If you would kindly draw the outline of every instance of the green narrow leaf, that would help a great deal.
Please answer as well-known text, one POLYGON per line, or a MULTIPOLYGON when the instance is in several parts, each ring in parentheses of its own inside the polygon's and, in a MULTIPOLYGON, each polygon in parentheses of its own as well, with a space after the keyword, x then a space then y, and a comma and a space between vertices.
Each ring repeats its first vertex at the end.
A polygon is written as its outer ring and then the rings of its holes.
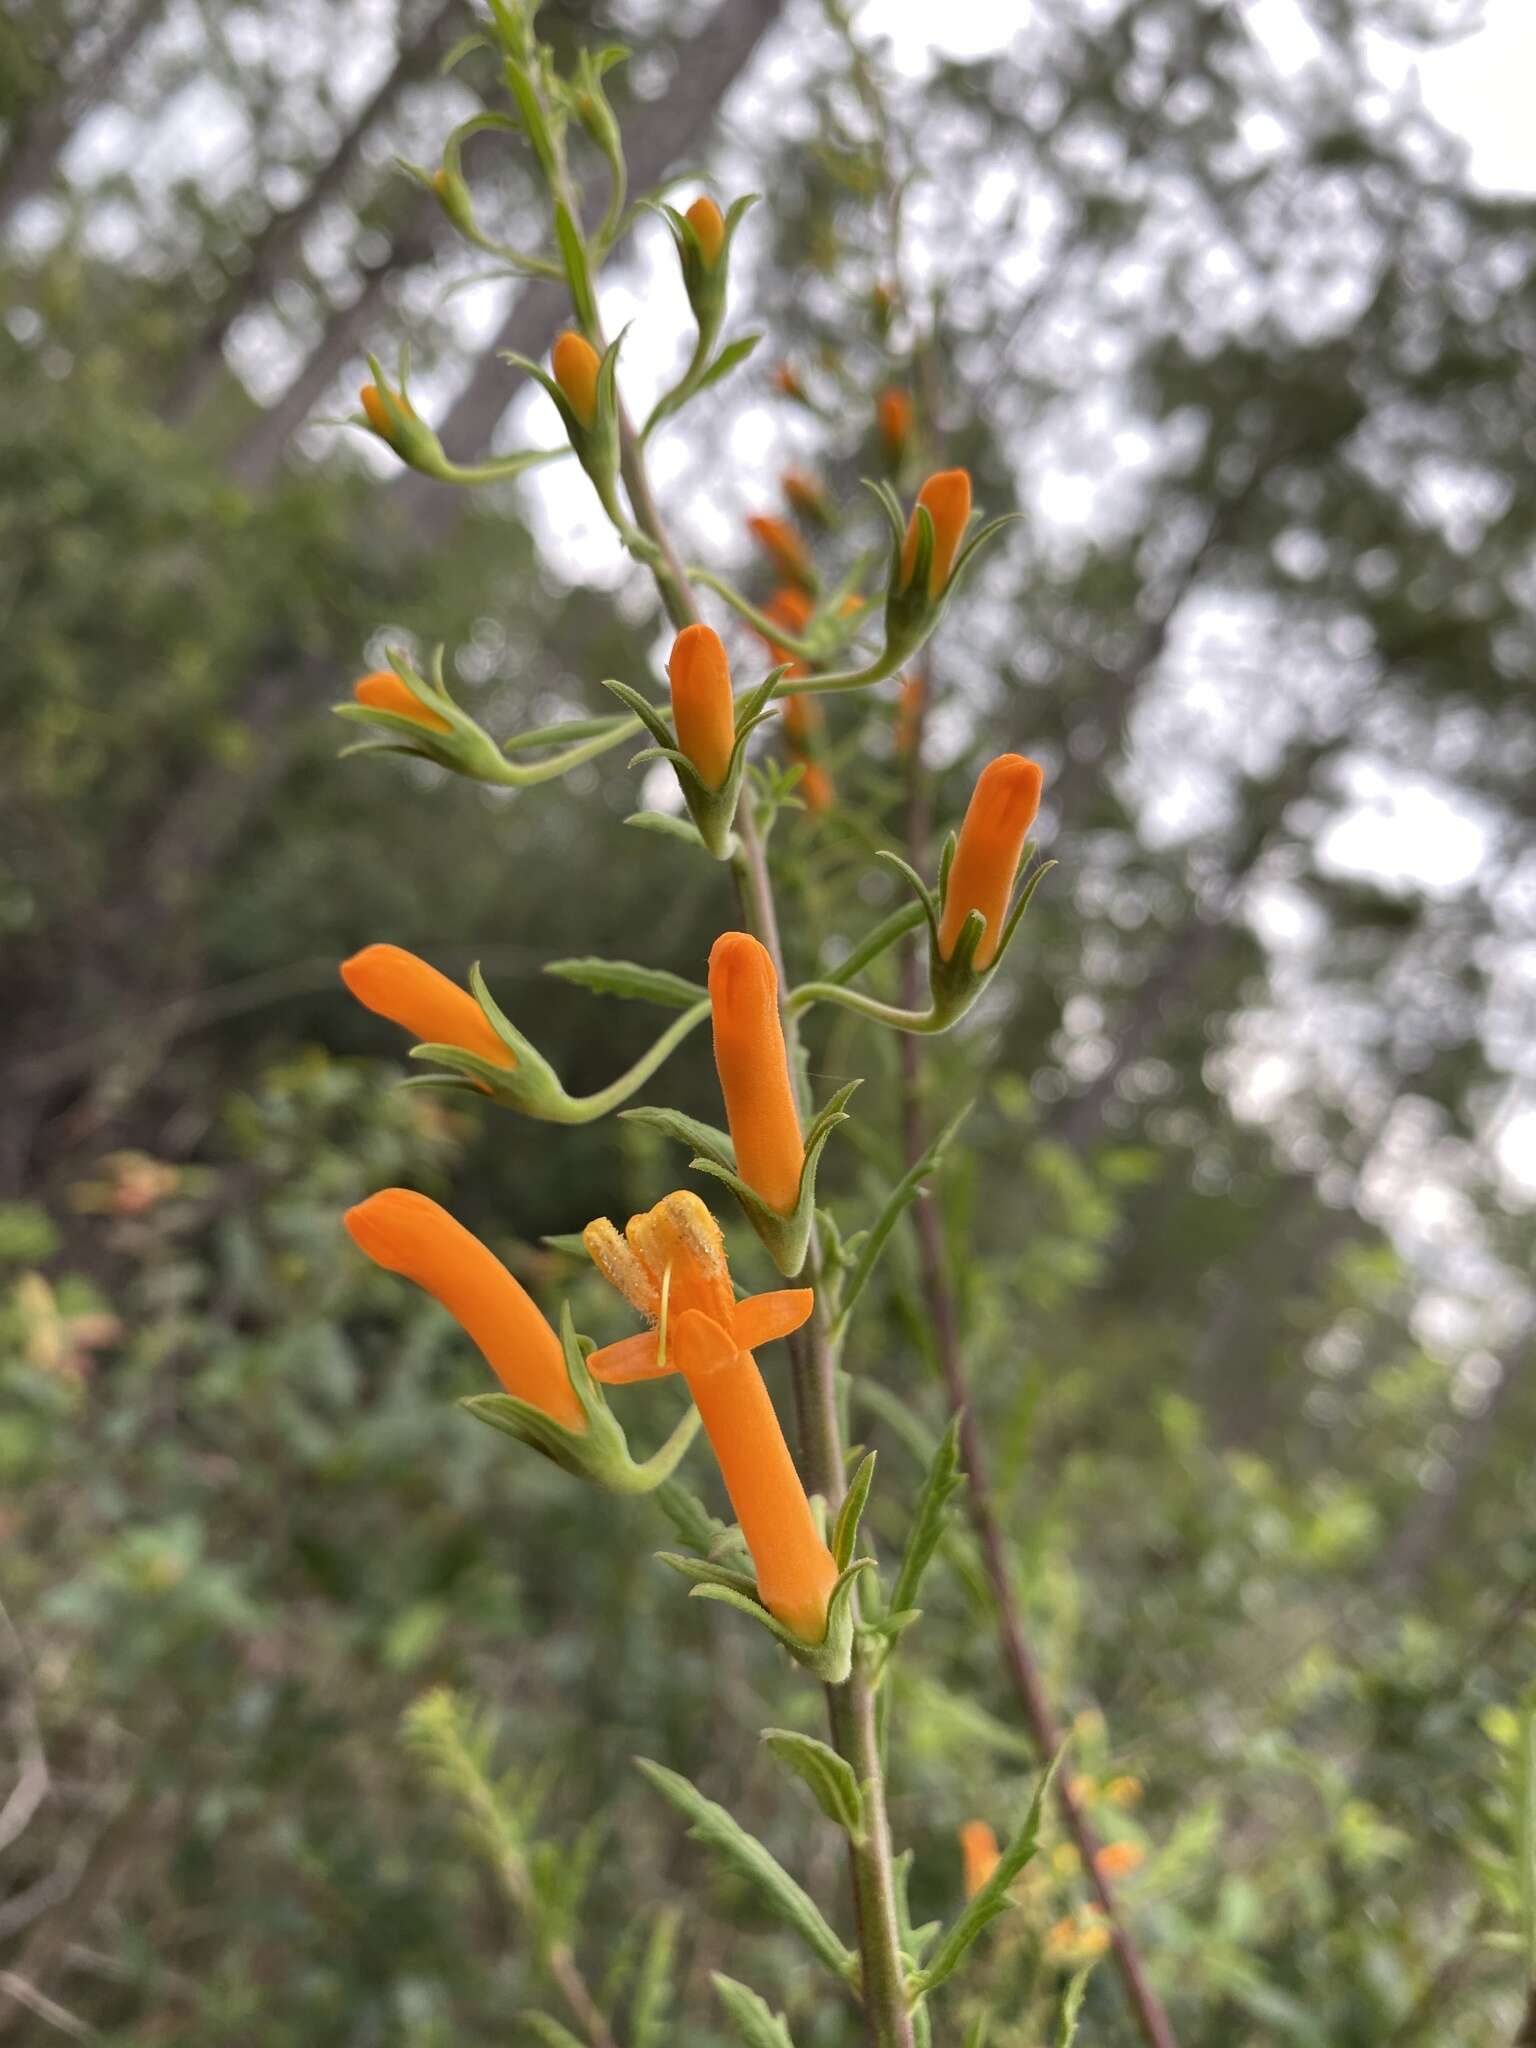
POLYGON ((653 1129, 730 1170, 734 1169, 734 1150, 727 1134, 712 1126, 678 1112, 659 1107, 643 1106, 619 1112, 621 1120, 632 1121, 653 1129))
POLYGON ((1094 1968, 1091 1964, 1075 1974, 1068 1986, 1064 1996, 1059 2018, 1056 2048, 1073 2048, 1088 1982, 1094 1968))
POLYGON ((648 1759, 636 1758, 635 1763, 652 1785, 691 1821, 689 1835, 711 1849, 727 1867, 745 1879, 821 1960, 838 1975, 846 1978, 857 1963, 812 1899, 756 1838, 746 1831, 725 1808, 706 1798, 687 1778, 648 1759))
POLYGON ((544 972, 602 994, 649 1002, 680 1009, 688 1009, 707 995, 707 989, 676 974, 630 962, 591 956, 565 959, 546 963, 544 972))
POLYGON ((690 396, 696 395, 713 386, 748 359, 763 338, 760 331, 742 337, 724 347, 699 377, 694 385, 690 396))
POLYGON ((795 2048, 782 2015, 774 2014, 764 2000, 747 1986, 719 1972, 712 1974, 712 1982, 740 2038, 747 2048, 795 2048))
POLYGON ((845 1570, 851 1561, 857 1541, 859 1527, 872 1485, 877 1454, 871 1450, 861 1461, 848 1488, 836 1519, 831 1546, 839 1571, 845 1570))
POLYGON ((547 2014, 536 2010, 526 2010, 518 2015, 519 2022, 546 2044, 546 2048, 586 2048, 586 2044, 562 2024, 547 2014))
POLYGON ((891 1597, 891 1613, 898 1614, 915 1607, 921 1579, 942 1537, 948 1518, 948 1502, 965 1481, 959 1466, 959 1440, 960 1416, 954 1415, 950 1421, 934 1453, 914 1513, 906 1548, 891 1597))
POLYGON ((761 1738, 775 1758, 803 1780, 828 1819, 845 1830, 855 1842, 862 1841, 864 1832, 864 1810, 862 1793, 851 1765, 824 1741, 795 1731, 769 1728, 763 1731, 761 1738))
POLYGON ((597 307, 584 240, 564 202, 557 202, 554 209, 554 222, 557 244, 570 288, 573 305, 582 328, 589 333, 597 328, 597 307))
POLYGON ((933 1957, 916 1980, 921 1993, 926 1994, 949 1979, 976 1940, 992 1920, 1010 1908, 1009 1888, 1036 1851, 1045 1798, 1065 1750, 1059 1751, 1039 1780, 1025 1820, 1003 1852, 990 1879, 979 1889, 941 1941, 933 1957))
POLYGON ((940 1164, 945 1152, 975 1104, 968 1102, 932 1141, 922 1156, 892 1189, 874 1225, 868 1230, 843 1295, 838 1315, 838 1330, 845 1328, 856 1303, 868 1283, 898 1220, 922 1191, 924 1181, 940 1164))
POLYGON ((703 841, 697 827, 688 819, 677 815, 651 811, 642 811, 628 815, 623 821, 625 825, 677 839, 697 848, 703 848, 703 841))
POLYGON ((668 1907, 657 1913, 641 1960, 630 2010, 630 2048, 661 2048, 667 2024, 667 2013, 672 1997, 673 1975, 680 1915, 676 1908, 668 1907))

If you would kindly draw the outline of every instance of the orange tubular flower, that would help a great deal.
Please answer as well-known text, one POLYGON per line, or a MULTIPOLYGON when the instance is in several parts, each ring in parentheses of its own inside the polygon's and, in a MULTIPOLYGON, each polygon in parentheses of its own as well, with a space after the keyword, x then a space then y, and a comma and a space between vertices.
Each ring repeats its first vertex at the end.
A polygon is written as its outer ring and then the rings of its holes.
POLYGON ((924 677, 919 671, 904 678, 901 686, 896 733, 897 752, 904 758, 910 758, 920 739, 925 706, 926 684, 924 677))
POLYGON ((557 339, 551 352, 551 367, 554 378, 583 426, 590 427, 597 417, 598 383, 601 360, 592 345, 574 331, 566 330, 557 339))
POLYGON ((754 516, 747 519, 747 526, 759 545, 780 572, 803 585, 808 585, 811 577, 811 567, 803 541, 787 521, 774 517, 754 516))
POLYGON ((718 634, 708 625, 696 624, 686 627, 675 639, 668 665, 672 707, 679 748, 688 757, 709 789, 718 790, 726 780, 735 740, 734 706, 730 670, 725 648, 718 634))
POLYGON ((979 909, 985 920, 985 931, 973 957, 976 970, 985 971, 995 957, 1024 844, 1039 807, 1044 772, 1037 763, 1016 754, 1004 754, 989 763, 978 778, 960 832, 957 849, 949 876, 939 935, 939 953, 944 960, 951 958, 969 911, 979 909))
POLYGON ((713 199, 705 195, 695 200, 686 211, 685 217, 695 232, 705 261, 711 268, 716 264, 725 242, 725 223, 719 208, 713 199))
POLYGON ((835 786, 828 772, 819 764, 813 761, 806 761, 800 780, 796 787, 808 810, 813 813, 824 813, 831 808, 835 797, 835 786))
POLYGON ((436 1203, 417 1193, 394 1187, 377 1193, 345 1213, 345 1226, 357 1245, 375 1264, 412 1280, 442 1304, 473 1340, 508 1394, 537 1407, 562 1426, 578 1434, 586 1432, 586 1419, 568 1378, 561 1342, 525 1290, 493 1253, 436 1203))
POLYGON ((369 708, 386 711, 406 717, 431 730, 449 733, 453 729, 449 722, 414 696, 397 674, 389 670, 373 672, 359 679, 353 686, 353 695, 356 702, 369 708))
POLYGON ((999 1846, 993 1829, 985 1820, 973 1819, 963 1824, 959 1832, 964 1868, 964 1891, 967 1899, 973 1898, 991 1878, 1001 1859, 999 1846))
POLYGON ((740 1178, 771 1209, 786 1215, 796 1208, 804 1159, 804 1145, 790 1076, 779 1010, 777 977, 771 957, 759 941, 746 933, 728 931, 716 939, 710 954, 708 980, 712 1011, 715 1056, 740 1178))
POLYGON ((339 972, 348 989, 364 1006, 403 1028, 421 1043, 455 1045, 507 1070, 516 1066, 516 1056, 500 1038, 472 995, 418 957, 394 945, 376 944, 363 949, 343 963, 339 972))
POLYGON ((1129 1841, 1121 1841, 1106 1845, 1097 1852, 1094 1859, 1095 1867, 1101 1877, 1111 1880, 1127 1877, 1135 1872, 1145 1860, 1145 1853, 1139 1844, 1129 1841))
POLYGON ((896 387, 888 387, 880 393, 877 402, 877 425, 887 457, 893 465, 900 461, 910 436, 913 418, 912 400, 906 392, 896 387))
POLYGON ((751 1554, 763 1603, 778 1620, 807 1642, 820 1642, 826 1634, 828 1602, 838 1575, 836 1563, 819 1533, 752 1350, 799 1327, 813 1311, 812 1291, 791 1288, 736 1301, 719 1224, 697 1195, 682 1190, 630 1220, 623 1237, 607 1219, 595 1220, 582 1235, 597 1270, 653 1328, 590 1354, 587 1367, 599 1381, 619 1383, 677 1370, 683 1373, 715 1452, 736 1517, 751 1554))
MULTIPOLYGON (((937 599, 947 585, 971 513, 972 495, 968 471, 956 469, 930 475, 919 491, 917 503, 927 509, 934 525, 934 547, 929 569, 928 596, 937 599)), ((901 589, 906 589, 914 572, 918 539, 918 529, 915 509, 908 523, 901 559, 901 589)))

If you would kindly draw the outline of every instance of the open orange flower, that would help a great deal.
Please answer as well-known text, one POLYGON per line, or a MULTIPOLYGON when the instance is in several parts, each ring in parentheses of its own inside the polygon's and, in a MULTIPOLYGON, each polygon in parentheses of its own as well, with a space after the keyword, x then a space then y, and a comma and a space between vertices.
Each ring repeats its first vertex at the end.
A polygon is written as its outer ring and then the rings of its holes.
MULTIPOLYGON (((929 599, 937 598, 947 586, 971 512, 972 502, 971 484, 968 472, 959 468, 930 475, 919 491, 917 503, 927 509, 934 526, 934 544, 928 579, 929 599)), ((901 590, 909 586, 914 572, 918 540, 918 527, 915 508, 907 527, 901 558, 901 590)))
POLYGON ((596 419, 598 399, 598 383, 601 361, 596 351, 586 339, 571 329, 558 336, 551 353, 551 367, 554 378, 582 425, 590 427, 596 419))
POLYGON ((837 1566, 817 1527, 752 1350, 799 1327, 812 1314, 814 1295, 807 1289, 781 1290, 736 1301, 719 1224, 697 1195, 680 1190, 629 1222, 623 1235, 605 1218, 591 1223, 582 1238, 598 1271, 653 1328, 592 1353, 586 1363, 595 1378, 614 1384, 681 1370, 699 1410, 754 1565, 761 1599, 773 1616, 808 1642, 822 1641, 837 1566))
POLYGON ((353 686, 353 696, 356 702, 369 708, 402 715, 432 731, 449 732, 453 729, 449 722, 413 694, 399 676, 391 670, 373 672, 359 679, 353 686))
POLYGON ((716 201, 703 194, 687 208, 685 217, 694 230, 705 262, 711 267, 717 262, 725 241, 725 222, 716 201))
POLYGON ((394 945, 376 944, 363 949, 342 964, 340 971, 347 988, 364 1006, 403 1028, 421 1043, 455 1045, 507 1070, 516 1066, 516 1056, 500 1038, 472 995, 418 957, 394 945))
POLYGON ((946 961, 952 956, 969 911, 979 909, 985 920, 985 930, 973 958, 977 971, 985 970, 996 956, 1023 847, 1038 811, 1044 774, 1038 763, 1016 754, 1005 754, 990 761, 977 780, 960 832, 948 883, 939 933, 939 952, 946 961))
POLYGON ((811 582, 811 567, 804 543, 793 527, 783 518, 760 516, 750 517, 746 522, 750 532, 780 573, 803 585, 811 582))
POLYGON ((718 634, 706 624, 693 624, 683 629, 674 642, 668 665, 673 714, 679 748, 690 759, 708 789, 717 790, 725 783, 735 742, 734 708, 731 675, 725 648, 718 634))
POLYGON ((344 1225, 361 1250, 378 1265, 412 1280, 442 1304, 472 1339, 508 1394, 537 1407, 568 1430, 584 1434, 587 1422, 570 1382, 560 1339, 520 1284, 496 1256, 435 1201, 406 1189, 390 1188, 375 1194, 346 1212, 344 1225))
POLYGON ((973 1819, 963 1824, 959 1832, 964 1868, 964 1891, 967 1899, 973 1898, 991 1878, 1001 1860, 1000 1851, 995 1832, 985 1820, 973 1819))
POLYGON ((771 956, 757 939, 743 932, 726 932, 716 939, 710 954, 708 980, 712 1009, 715 1056, 740 1178, 768 1207, 786 1215, 796 1208, 804 1159, 804 1145, 789 1069, 779 1010, 777 977, 771 956))

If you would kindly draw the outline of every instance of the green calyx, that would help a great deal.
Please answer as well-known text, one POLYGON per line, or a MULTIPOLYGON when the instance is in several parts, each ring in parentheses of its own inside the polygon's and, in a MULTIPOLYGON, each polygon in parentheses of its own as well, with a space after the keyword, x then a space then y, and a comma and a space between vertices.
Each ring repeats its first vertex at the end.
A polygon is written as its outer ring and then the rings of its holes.
POLYGON ((337 716, 388 736, 364 741, 343 750, 343 757, 361 753, 394 753, 415 756, 473 780, 502 787, 525 788, 555 778, 612 747, 635 730, 632 719, 611 717, 580 721, 530 731, 501 746, 457 704, 447 689, 443 669, 443 649, 434 650, 430 680, 416 671, 402 649, 388 649, 389 665, 413 698, 448 727, 446 731, 411 715, 349 700, 331 706, 337 716), (549 747, 557 750, 536 763, 520 764, 505 759, 506 754, 532 752, 549 747))
POLYGON ((665 1108, 641 1107, 621 1113, 693 1149, 692 1168, 724 1183, 734 1193, 746 1216, 784 1278, 796 1278, 805 1264, 815 1217, 816 1178, 821 1154, 833 1130, 848 1118, 845 1105, 862 1082, 855 1080, 838 1091, 818 1115, 806 1135, 805 1152, 796 1203, 789 1212, 774 1210, 738 1176, 733 1144, 726 1134, 713 1127, 665 1108))
POLYGON ((643 1463, 632 1459, 624 1431, 608 1407, 600 1386, 593 1379, 585 1363, 592 1343, 575 1332, 568 1304, 563 1307, 560 1333, 568 1378, 587 1423, 584 1431, 571 1431, 534 1405, 503 1392, 466 1397, 458 1404, 484 1423, 523 1442, 570 1473, 617 1493, 640 1494, 652 1491, 670 1479, 699 1429, 699 1412, 691 1407, 659 1450, 643 1463))
POLYGON ((655 201, 640 202, 667 222, 674 239, 685 289, 697 328, 696 343, 689 362, 677 384, 659 398, 641 431, 642 442, 662 421, 746 360, 761 339, 760 333, 743 337, 714 353, 726 310, 731 245, 741 222, 760 195, 750 193, 735 200, 723 216, 723 239, 713 261, 688 215, 667 203, 655 201))
POLYGON ((712 1561, 659 1552, 660 1560, 692 1582, 692 1596, 712 1600, 737 1610, 763 1627, 801 1664, 825 1684, 838 1685, 848 1680, 852 1667, 855 1632, 854 1598, 858 1575, 873 1564, 867 1557, 856 1560, 840 1573, 830 1593, 826 1632, 819 1642, 808 1641, 783 1624, 761 1603, 755 1578, 743 1571, 733 1571, 712 1561))
POLYGON ((535 1046, 511 1023, 489 992, 478 963, 469 970, 469 988, 494 1031, 516 1058, 513 1067, 501 1066, 459 1046, 423 1042, 414 1047, 410 1056, 449 1071, 418 1076, 401 1084, 489 1097, 500 1105, 537 1120, 569 1125, 589 1123, 618 1108, 710 1013, 707 995, 692 1003, 628 1070, 606 1088, 584 1097, 572 1097, 535 1046))
MULTIPOLYGON (((392 386, 385 378, 376 356, 367 356, 371 378, 388 425, 384 432, 363 410, 347 416, 345 423, 362 428, 376 439, 382 439, 407 466, 442 483, 467 486, 512 480, 531 469, 563 458, 566 450, 521 450, 477 464, 461 465, 449 460, 438 436, 417 414, 408 397, 409 352, 402 350, 396 381, 392 386)), ((445 207, 448 202, 431 174, 412 166, 412 172, 436 192, 445 207)))
POLYGON ((606 680, 603 686, 633 713, 657 742, 634 756, 630 766, 663 758, 673 765, 689 814, 707 851, 717 860, 729 860, 737 848, 733 828, 746 768, 747 743, 753 731, 773 715, 770 708, 775 689, 786 670, 782 667, 771 672, 760 685, 734 701, 734 740, 723 782, 715 789, 706 784, 691 759, 677 747, 674 733, 659 709, 639 692, 616 680, 606 680))
POLYGON ((502 359, 534 378, 548 394, 559 412, 571 449, 595 487, 605 512, 629 541, 634 531, 619 501, 620 445, 619 410, 616 384, 617 360, 626 329, 602 353, 597 381, 595 414, 590 422, 583 420, 556 379, 537 362, 511 351, 502 351, 502 359))

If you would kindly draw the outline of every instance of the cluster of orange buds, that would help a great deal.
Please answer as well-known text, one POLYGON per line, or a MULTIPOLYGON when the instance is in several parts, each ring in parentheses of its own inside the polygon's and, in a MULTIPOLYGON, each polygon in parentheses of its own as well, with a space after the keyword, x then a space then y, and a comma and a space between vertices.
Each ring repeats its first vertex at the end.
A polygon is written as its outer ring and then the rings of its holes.
POLYGON ((587 1364, 595 1378, 615 1384, 680 1370, 703 1420, 756 1574, 756 1593, 765 1608, 799 1644, 813 1650, 825 1644, 838 1567, 818 1527, 752 1352, 799 1327, 814 1310, 811 1290, 794 1288, 736 1300, 719 1224, 697 1195, 680 1190, 629 1221, 622 1236, 608 1219, 595 1220, 582 1235, 597 1270, 651 1326, 645 1333, 592 1352, 587 1364))

